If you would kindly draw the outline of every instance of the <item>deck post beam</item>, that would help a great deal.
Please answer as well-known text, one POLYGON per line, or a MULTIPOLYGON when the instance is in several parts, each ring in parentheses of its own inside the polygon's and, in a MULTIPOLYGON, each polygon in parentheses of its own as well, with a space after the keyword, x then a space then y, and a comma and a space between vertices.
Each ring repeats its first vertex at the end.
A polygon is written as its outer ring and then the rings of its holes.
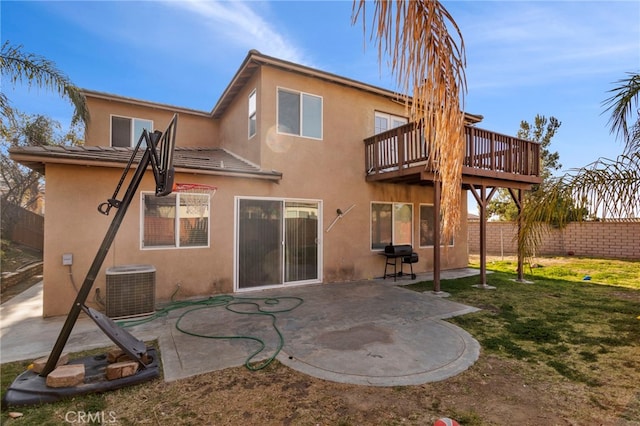
POLYGON ((487 215, 486 210, 487 206, 498 187, 492 187, 489 193, 486 192, 487 186, 481 185, 478 187, 472 184, 471 186, 471 191, 478 204, 480 212, 480 282, 478 287, 484 288, 488 288, 486 278, 486 254, 487 250, 486 243, 486 236, 487 232, 486 229, 487 215))
POLYGON ((440 218, 441 214, 440 210, 441 204, 441 181, 437 180, 434 180, 434 228, 433 233, 434 239, 433 262, 433 267, 434 271, 433 276, 433 292, 438 293, 441 291, 440 280, 441 267, 440 262, 441 258, 440 254, 440 230, 441 222, 440 218))
POLYGON ((509 188, 509 192, 513 200, 517 207, 518 211, 518 218, 517 222, 518 228, 518 240, 517 257, 518 257, 517 264, 517 273, 518 277, 517 280, 520 282, 526 281, 524 279, 524 253, 523 248, 521 243, 522 241, 523 223, 522 210, 524 191, 521 189, 517 189, 509 188))

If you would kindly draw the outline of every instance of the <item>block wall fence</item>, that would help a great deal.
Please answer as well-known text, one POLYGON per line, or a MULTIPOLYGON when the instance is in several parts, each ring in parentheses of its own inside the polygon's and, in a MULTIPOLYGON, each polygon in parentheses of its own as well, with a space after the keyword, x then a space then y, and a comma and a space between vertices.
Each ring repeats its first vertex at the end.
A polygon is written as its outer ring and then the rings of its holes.
MULTIPOLYGON (((542 242, 535 255, 567 255, 571 253, 577 256, 631 260, 640 260, 640 221, 618 222, 594 222, 572 223, 562 229, 550 228, 543 238, 542 242)), ((517 255, 517 246, 515 238, 517 233, 517 224, 513 222, 487 222, 487 255, 517 255)), ((470 254, 478 254, 480 247, 480 222, 476 220, 469 220, 468 225, 468 245, 470 254)))

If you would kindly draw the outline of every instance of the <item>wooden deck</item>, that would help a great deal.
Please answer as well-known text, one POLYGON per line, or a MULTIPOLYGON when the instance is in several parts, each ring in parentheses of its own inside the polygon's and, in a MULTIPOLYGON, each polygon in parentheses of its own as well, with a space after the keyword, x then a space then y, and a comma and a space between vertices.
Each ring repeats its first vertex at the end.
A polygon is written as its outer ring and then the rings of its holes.
MULTIPOLYGON (((465 125, 465 152, 462 170, 462 181, 463 187, 475 185, 524 189, 528 189, 534 184, 540 183, 540 147, 538 143, 500 134, 472 126, 465 125)), ((428 184, 434 180, 432 163, 429 158, 429 149, 420 126, 415 123, 411 123, 386 131, 365 139, 365 155, 366 179, 370 181, 415 184, 428 184)))

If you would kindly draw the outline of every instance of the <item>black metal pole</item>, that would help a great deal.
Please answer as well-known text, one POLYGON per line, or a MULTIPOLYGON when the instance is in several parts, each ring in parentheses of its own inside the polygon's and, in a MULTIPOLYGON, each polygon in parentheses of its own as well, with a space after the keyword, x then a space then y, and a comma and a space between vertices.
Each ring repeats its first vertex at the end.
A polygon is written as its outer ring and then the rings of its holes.
MULTIPOLYGON (((150 162, 151 154, 151 148, 148 146, 144 153, 142 158, 135 171, 135 172, 115 215, 108 229, 101 245, 78 293, 50 355, 46 364, 40 375, 44 377, 54 370, 57 364, 74 326, 107 254, 113 242, 130 204, 142 180, 150 162)), ((150 142, 155 146, 156 138, 150 142)))

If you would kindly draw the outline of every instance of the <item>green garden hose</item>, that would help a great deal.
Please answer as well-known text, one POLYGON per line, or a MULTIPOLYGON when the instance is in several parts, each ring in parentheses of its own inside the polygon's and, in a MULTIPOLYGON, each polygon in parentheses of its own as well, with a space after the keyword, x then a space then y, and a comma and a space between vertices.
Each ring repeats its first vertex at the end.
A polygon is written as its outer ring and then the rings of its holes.
POLYGON ((156 311, 153 315, 143 319, 119 321, 118 326, 127 327, 143 324, 168 315, 171 311, 191 307, 179 316, 175 325, 177 330, 188 335, 212 339, 224 339, 228 340, 243 339, 258 342, 260 347, 247 358, 244 364, 250 371, 256 371, 265 368, 276 358, 284 345, 284 338, 276 323, 276 314, 281 313, 291 312, 303 303, 303 299, 298 297, 283 297, 265 298, 237 297, 226 295, 221 295, 193 301, 173 301, 166 306, 156 311), (247 315, 258 315, 270 317, 272 325, 278 336, 278 344, 275 353, 264 361, 253 365, 252 360, 265 349, 266 345, 264 341, 258 337, 245 335, 213 335, 199 333, 187 330, 180 326, 181 321, 188 315, 199 310, 220 307, 223 306, 230 312, 247 315), (261 306, 260 302, 268 308, 277 306, 284 300, 295 301, 292 306, 282 309, 266 309, 261 306), (251 307, 253 311, 238 310, 239 305, 251 307))

